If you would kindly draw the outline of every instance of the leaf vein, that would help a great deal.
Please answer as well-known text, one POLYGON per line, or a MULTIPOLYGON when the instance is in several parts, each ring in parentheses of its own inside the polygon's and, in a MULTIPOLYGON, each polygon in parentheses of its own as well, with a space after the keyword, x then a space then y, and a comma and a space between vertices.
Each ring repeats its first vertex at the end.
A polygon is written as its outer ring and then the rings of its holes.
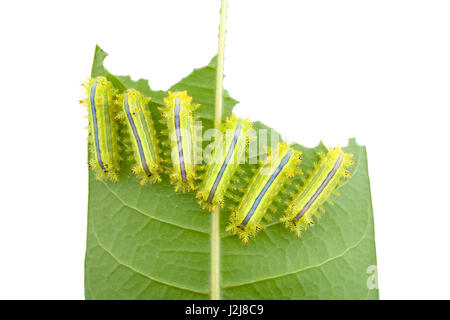
POLYGON ((177 227, 183 229, 205 234, 209 234, 209 232, 205 232, 205 231, 185 226, 177 224, 174 223, 166 220, 160 219, 145 212, 133 206, 132 206, 127 203, 115 192, 103 181, 101 181, 108 191, 116 197, 122 204, 122 205, 135 211, 149 218, 157 221, 163 223, 177 227))
POLYGON ((240 286, 253 284, 259 282, 280 278, 291 275, 298 274, 305 271, 316 268, 319 268, 328 263, 342 257, 346 254, 351 250, 359 246, 359 245, 365 238, 368 232, 370 223, 370 210, 368 210, 368 219, 365 230, 359 240, 353 245, 348 247, 341 253, 333 257, 331 257, 317 264, 308 266, 298 270, 286 272, 285 273, 274 276, 259 279, 223 287, 223 289, 228 289, 234 287, 238 287, 240 286))
POLYGON ((116 262, 116 263, 125 267, 129 269, 135 273, 140 275, 150 280, 151 281, 157 282, 164 285, 176 288, 177 289, 188 291, 200 294, 204 294, 206 295, 210 293, 206 292, 200 291, 185 287, 183 287, 158 279, 155 278, 143 272, 138 270, 134 267, 120 260, 108 249, 101 243, 97 234, 95 230, 93 230, 93 233, 100 248, 110 255, 116 262))

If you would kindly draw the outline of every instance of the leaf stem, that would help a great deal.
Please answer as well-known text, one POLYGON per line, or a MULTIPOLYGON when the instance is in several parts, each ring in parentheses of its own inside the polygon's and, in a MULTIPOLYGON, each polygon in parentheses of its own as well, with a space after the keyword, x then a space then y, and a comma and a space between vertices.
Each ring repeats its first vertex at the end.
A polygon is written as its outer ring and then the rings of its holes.
MULTIPOLYGON (((225 43, 225 24, 226 24, 228 0, 221 0, 220 22, 219 27, 219 38, 217 62, 216 82, 215 103, 215 123, 216 129, 220 125, 222 118, 223 88, 224 51, 225 43)), ((220 289, 220 209, 218 208, 212 211, 211 240, 211 300, 219 300, 221 296, 220 289)))

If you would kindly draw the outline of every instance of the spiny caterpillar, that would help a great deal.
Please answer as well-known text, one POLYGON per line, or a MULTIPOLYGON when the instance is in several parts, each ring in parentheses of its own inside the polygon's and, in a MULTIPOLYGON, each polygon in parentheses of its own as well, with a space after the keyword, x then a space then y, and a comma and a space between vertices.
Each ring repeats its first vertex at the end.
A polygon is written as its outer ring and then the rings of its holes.
POLYGON ((315 168, 302 188, 299 188, 299 191, 285 212, 285 216, 280 219, 288 229, 295 231, 300 238, 301 230, 306 230, 309 225, 314 226, 313 215, 319 216, 317 212, 319 208, 323 212, 322 204, 326 201, 329 201, 330 196, 336 192, 336 188, 342 183, 342 177, 350 177, 350 173, 345 168, 353 163, 351 159, 353 155, 344 153, 339 147, 334 148, 330 148, 327 154, 323 155, 318 165, 316 163, 315 168))
POLYGON ((90 154, 88 163, 90 168, 97 172, 97 180, 108 180, 117 181, 119 159, 120 159, 118 139, 118 126, 114 118, 117 111, 113 100, 117 91, 109 81, 104 77, 98 77, 90 79, 83 85, 86 89, 86 98, 80 101, 88 108, 89 130, 89 152, 90 154))
POLYGON ((223 207, 225 194, 230 184, 230 181, 235 174, 240 162, 245 154, 246 147, 249 138, 247 135, 248 130, 252 128, 252 124, 247 120, 239 119, 233 115, 221 126, 222 138, 216 146, 213 153, 212 158, 203 177, 203 181, 197 194, 197 197, 202 208, 206 208, 211 211, 215 209, 218 205, 223 207))
POLYGON ((260 221, 265 215, 267 210, 275 199, 278 193, 289 182, 289 178, 301 173, 298 165, 301 161, 301 152, 292 150, 286 143, 279 143, 275 151, 277 158, 273 154, 268 157, 269 162, 265 165, 261 167, 252 179, 237 209, 231 214, 230 218, 231 224, 225 229, 237 235, 246 243, 250 236, 254 236, 258 231, 264 228, 260 221))
POLYGON ((169 95, 164 98, 165 106, 160 108, 162 115, 162 121, 166 123, 168 129, 165 133, 169 136, 170 144, 170 152, 172 163, 172 168, 168 171, 171 183, 175 185, 176 192, 180 189, 184 192, 195 189, 195 180, 198 178, 196 174, 195 153, 194 116, 192 112, 200 106, 197 104, 191 104, 192 98, 188 96, 186 91, 173 93, 169 91, 169 95))
POLYGON ((128 142, 131 142, 131 146, 133 151, 135 166, 132 167, 132 171, 137 177, 141 179, 140 184, 143 185, 147 182, 152 184, 161 181, 160 173, 160 162, 158 142, 148 103, 151 99, 145 97, 138 91, 134 89, 128 89, 124 94, 120 95, 119 102, 121 111, 118 113, 117 118, 125 122, 129 137, 128 142))

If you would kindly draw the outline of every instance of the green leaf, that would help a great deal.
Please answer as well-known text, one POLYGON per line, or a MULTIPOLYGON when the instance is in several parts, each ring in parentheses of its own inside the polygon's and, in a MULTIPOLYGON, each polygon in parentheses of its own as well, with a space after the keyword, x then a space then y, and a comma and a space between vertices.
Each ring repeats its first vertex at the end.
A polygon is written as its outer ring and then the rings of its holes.
MULTIPOLYGON (((174 192, 166 176, 161 184, 140 186, 136 178, 130 174, 129 164, 124 163, 121 169, 120 181, 115 183, 96 181, 94 174, 89 173, 89 198, 87 244, 85 266, 85 295, 87 299, 210 299, 211 214, 200 209, 192 193, 183 194, 174 192)), ((225 232, 229 212, 221 209, 221 237, 220 286, 222 299, 378 299, 378 289, 372 287, 376 282, 376 260, 373 219, 366 150, 352 138, 345 150, 354 154, 355 164, 351 170, 352 176, 339 190, 340 195, 332 198, 334 205, 325 204, 326 212, 316 226, 303 233, 301 240, 278 222, 277 216, 283 209, 283 205, 278 205, 279 211, 260 233, 246 245, 235 237, 225 232)), ((173 86, 169 90, 187 90, 201 106, 199 114, 206 127, 212 127, 214 115, 215 58, 208 65, 196 70, 173 86)), ((105 75, 120 91, 133 87, 150 96, 155 107, 160 104, 167 92, 150 90, 147 80, 132 81, 129 77, 111 75, 102 64, 107 54, 97 46, 91 76, 105 75)), ((312 149, 294 143, 295 148, 303 151, 302 169, 307 172, 318 159, 317 152, 325 150, 323 143, 312 149)), ((225 91, 223 117, 229 116, 236 102, 225 91)), ((269 128, 258 122, 256 129, 269 128)), ((159 118, 156 110, 152 115, 159 118)))

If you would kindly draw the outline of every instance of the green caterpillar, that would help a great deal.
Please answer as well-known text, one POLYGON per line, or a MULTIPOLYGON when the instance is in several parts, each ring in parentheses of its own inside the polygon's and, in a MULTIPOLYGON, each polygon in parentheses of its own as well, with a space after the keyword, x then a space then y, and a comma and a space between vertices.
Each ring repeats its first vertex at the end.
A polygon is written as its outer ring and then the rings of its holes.
POLYGON ((141 179, 140 184, 143 185, 147 182, 151 184, 161 182, 160 171, 160 150, 158 146, 158 140, 156 136, 156 132, 149 108, 148 103, 151 99, 145 97, 138 91, 134 89, 128 89, 125 93, 120 96, 119 103, 121 110, 118 115, 117 118, 125 122, 134 157, 135 164, 132 168, 132 172, 141 179))
POLYGON ((260 230, 264 228, 261 221, 270 206, 280 190, 288 183, 288 180, 301 172, 297 165, 301 162, 301 152, 290 149, 286 142, 282 144, 280 142, 276 151, 277 158, 272 154, 269 158, 269 163, 261 167, 252 179, 237 209, 230 215, 230 223, 226 230, 238 235, 246 243, 250 236, 254 236, 260 230))
POLYGON ((225 194, 230 184, 231 180, 235 174, 240 162, 245 154, 246 146, 248 143, 248 138, 247 134, 248 130, 252 129, 252 124, 247 120, 240 119, 232 115, 222 126, 221 131, 224 138, 216 147, 213 154, 211 162, 207 167, 202 183, 197 193, 197 197, 202 208, 206 208, 211 211, 218 206, 223 207, 225 194), (225 141, 227 132, 232 134, 229 141, 225 141))
POLYGON ((287 228, 296 232, 299 238, 302 230, 306 230, 308 226, 314 226, 313 217, 318 215, 318 210, 321 209, 324 202, 329 201, 330 196, 336 192, 336 188, 342 183, 343 177, 349 178, 350 174, 346 168, 353 163, 351 159, 353 155, 344 153, 339 147, 334 148, 330 148, 327 154, 322 156, 322 158, 303 186, 299 191, 287 209, 284 216, 280 220, 284 223, 287 228))
POLYGON ((117 91, 109 81, 104 77, 97 77, 89 80, 83 85, 86 90, 86 98, 80 101, 88 108, 89 130, 89 159, 88 163, 89 167, 97 173, 97 180, 106 180, 117 181, 118 177, 119 163, 120 157, 119 153, 118 134, 118 125, 114 120, 117 110, 113 99, 117 91))
POLYGON ((160 108, 162 115, 162 121, 166 123, 167 127, 167 132, 170 142, 168 144, 171 150, 171 156, 172 168, 168 170, 171 183, 175 185, 175 191, 181 190, 184 192, 195 190, 196 186, 195 182, 198 178, 196 171, 195 155, 194 112, 199 106, 198 104, 191 104, 192 98, 188 96, 186 91, 173 93, 169 91, 169 95, 164 98, 165 106, 160 108))

